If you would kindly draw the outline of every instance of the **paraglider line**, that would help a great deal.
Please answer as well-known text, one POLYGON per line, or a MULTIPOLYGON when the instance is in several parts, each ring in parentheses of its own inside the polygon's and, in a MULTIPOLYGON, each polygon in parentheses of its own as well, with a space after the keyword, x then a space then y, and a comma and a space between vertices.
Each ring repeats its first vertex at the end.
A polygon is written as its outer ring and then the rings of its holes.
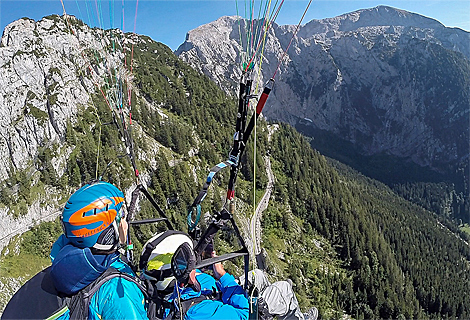
POLYGON ((312 0, 310 0, 295 30, 289 43, 283 54, 273 75, 271 78, 274 79, 279 69, 281 64, 284 59, 291 44, 298 31, 303 20, 312 2, 312 0))

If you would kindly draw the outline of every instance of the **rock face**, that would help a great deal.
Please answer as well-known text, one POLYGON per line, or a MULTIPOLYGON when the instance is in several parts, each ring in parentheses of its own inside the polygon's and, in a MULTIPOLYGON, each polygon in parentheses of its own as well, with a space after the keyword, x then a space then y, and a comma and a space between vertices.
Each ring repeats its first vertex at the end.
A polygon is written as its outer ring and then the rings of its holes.
MULTIPOLYGON (((25 172, 31 182, 37 181, 41 167, 37 164, 38 154, 47 149, 54 149, 52 165, 59 178, 64 172, 67 159, 74 147, 64 144, 68 120, 73 124, 79 111, 91 107, 91 94, 97 93, 97 87, 103 85, 104 75, 109 68, 117 65, 122 59, 119 53, 106 55, 107 67, 101 62, 94 63, 91 71, 88 56, 92 50, 105 55, 103 48, 109 44, 108 38, 101 35, 104 31, 91 29, 73 17, 68 17, 68 22, 74 30, 74 34, 70 33, 65 18, 50 15, 37 22, 26 18, 13 22, 4 29, 0 44, 0 179, 2 183, 17 172, 25 172)), ((28 207, 24 207, 19 217, 13 217, 10 206, 0 206, 0 249, 7 244, 11 237, 27 230, 34 222, 54 219, 59 213, 60 192, 52 188, 37 196, 28 207)), ((12 189, 13 196, 19 190, 12 189)))
MULTIPOLYGON (((442 171, 450 165, 463 161, 469 156, 470 75, 470 33, 457 28, 446 28, 438 21, 415 14, 389 7, 381 6, 375 8, 361 10, 333 18, 311 21, 300 28, 277 74, 275 88, 264 110, 265 117, 288 122, 294 125, 302 118, 315 129, 324 130, 354 144, 363 155, 385 154, 410 159, 419 165, 442 171)), ((239 22, 244 30, 245 21, 233 17, 224 17, 189 32, 186 40, 176 52, 181 58, 209 76, 228 92, 235 93, 241 73, 239 65, 241 47, 239 43, 239 22)), ((263 81, 267 81, 274 72, 282 53, 291 39, 295 26, 273 26, 270 30, 264 53, 263 81)))
MULTIPOLYGON (((0 47, 0 180, 7 179, 10 169, 24 169, 30 166, 39 149, 48 147, 64 138, 67 120, 74 121, 74 117, 80 108, 88 108, 90 103, 90 93, 94 93, 96 84, 101 85, 99 78, 105 71, 101 65, 95 64, 95 69, 91 76, 88 70, 89 60, 85 58, 86 50, 94 49, 100 51, 106 45, 100 37, 100 31, 93 31, 73 17, 69 17, 69 23, 73 24, 76 36, 69 32, 65 20, 56 16, 49 16, 37 22, 26 18, 13 22, 4 29, 0 47)), ((112 64, 117 57, 108 56, 107 60, 112 64)), ((56 166, 60 169, 60 164, 56 162, 56 166)))

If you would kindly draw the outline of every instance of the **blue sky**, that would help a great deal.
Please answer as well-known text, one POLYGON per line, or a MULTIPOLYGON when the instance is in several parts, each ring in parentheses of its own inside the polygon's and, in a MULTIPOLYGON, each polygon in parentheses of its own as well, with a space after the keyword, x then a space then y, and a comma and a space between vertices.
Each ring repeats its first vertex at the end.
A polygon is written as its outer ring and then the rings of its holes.
MULTIPOLYGON (((165 43, 174 50, 185 40, 186 32, 201 25, 215 20, 224 15, 233 15, 237 13, 235 0, 227 1, 222 0, 200 1, 191 1, 139 0, 135 28, 136 33, 148 35, 155 40, 165 43)), ((470 31, 470 0, 464 0, 366 0, 362 1, 354 0, 314 0, 305 18, 304 23, 314 19, 332 17, 359 9, 374 7, 378 5, 387 5, 424 15, 438 20, 445 25, 451 27, 459 27, 465 30, 470 31)), ((67 13, 75 15, 85 21, 99 26, 99 20, 106 29, 111 26, 121 28, 122 0, 64 0, 67 13), (100 4, 105 15, 100 19, 93 13, 100 4), (112 22, 106 14, 114 11, 109 8, 114 5, 115 18, 112 22), (89 10, 89 15, 86 14, 86 4, 89 10)), ((23 0, 0 0, 0 27, 2 31, 7 24, 22 17, 29 17, 37 20, 49 14, 62 14, 63 10, 60 0, 49 1, 35 0, 31 1, 23 0)), ((279 24, 297 24, 308 2, 304 0, 285 0, 284 4, 276 21, 279 24)), ((124 0, 124 31, 133 31, 136 1, 124 0)), ((238 0, 239 7, 244 7, 244 1, 238 0)), ((244 11, 239 13, 244 17, 244 11)))

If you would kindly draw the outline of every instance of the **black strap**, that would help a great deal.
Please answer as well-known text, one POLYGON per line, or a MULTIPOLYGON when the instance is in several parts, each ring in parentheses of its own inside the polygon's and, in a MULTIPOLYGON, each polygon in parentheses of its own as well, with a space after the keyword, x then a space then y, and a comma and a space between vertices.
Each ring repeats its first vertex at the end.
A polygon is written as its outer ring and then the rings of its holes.
POLYGON ((191 207, 195 207, 202 202, 207 194, 208 189, 213 180, 214 176, 221 170, 227 167, 234 166, 232 165, 236 164, 229 160, 227 160, 218 164, 210 169, 210 172, 201 190, 198 195, 193 202, 191 206, 191 207))
POLYGON ((180 313, 182 312, 183 315, 187 315, 186 314, 190 308, 204 301, 209 299, 210 298, 204 295, 201 295, 201 296, 186 300, 181 301, 179 305, 181 309, 182 310, 176 310, 173 317, 175 319, 180 319, 180 313))
POLYGON ((194 200, 188 211, 187 221, 188 229, 189 234, 195 239, 196 239, 195 231, 199 222, 201 213, 201 206, 200 206, 202 202, 205 198, 207 194, 209 188, 216 174, 221 170, 228 167, 231 168, 235 163, 229 160, 225 160, 227 161, 222 162, 211 168, 209 173, 203 186, 201 190, 197 196, 194 200), (194 222, 192 216, 195 215, 194 222))
POLYGON ((164 220, 169 230, 174 230, 174 229, 164 212, 154 199, 150 194, 146 188, 141 184, 139 184, 138 187, 146 197, 151 203, 156 210, 157 210, 161 217, 165 218, 167 220, 164 220))
MULTIPOLYGON (((202 294, 198 297, 193 298, 185 300, 182 300, 180 304, 177 304, 180 306, 183 312, 183 315, 186 315, 190 308, 206 300, 220 301, 222 297, 222 293, 219 291, 214 291, 210 294, 206 295, 202 294)), ((165 320, 168 319, 180 319, 180 312, 181 310, 177 310, 173 302, 170 307, 171 311, 169 315, 165 320)))
POLYGON ((171 268, 167 269, 161 270, 145 270, 145 273, 158 281, 161 281, 165 279, 173 276, 173 273, 171 268))
POLYGON ((198 263, 196 264, 195 268, 198 269, 224 261, 238 257, 248 255, 248 251, 244 248, 240 249, 240 250, 233 252, 221 255, 221 256, 214 257, 202 260, 198 263))
POLYGON ((100 288, 104 284, 108 281, 114 278, 118 277, 134 283, 141 291, 148 302, 149 300, 149 296, 147 292, 147 289, 132 276, 128 274, 111 267, 109 268, 94 281, 71 298, 67 302, 70 312, 70 319, 88 319, 89 304, 93 296, 100 288))
POLYGON ((144 295, 146 299, 148 298, 147 289, 143 287, 141 283, 140 283, 132 276, 126 273, 120 271, 112 267, 110 267, 97 279, 83 290, 84 294, 84 298, 91 298, 99 289, 103 284, 112 279, 118 277, 122 278, 128 281, 132 282, 137 285, 137 287, 141 290, 144 295))
MULTIPOLYGON (((243 132, 240 134, 236 131, 236 139, 234 139, 234 146, 230 154, 230 159, 236 163, 231 169, 227 193, 227 199, 230 200, 234 197, 234 188, 238 172, 240 165, 238 161, 243 154, 247 143, 253 129, 256 120, 260 116, 261 112, 272 89, 275 81, 271 78, 266 85, 258 101, 255 112, 252 116, 248 125, 245 130, 246 118, 246 114, 244 115, 243 124, 243 132)), ((240 113, 241 101, 243 100, 247 107, 251 96, 249 95, 251 88, 251 82, 248 87, 248 82, 247 80, 246 91, 242 96, 241 90, 239 100, 240 100, 239 111, 240 113)), ((240 91, 242 87, 242 82, 240 85, 240 91)), ((237 131, 238 129, 238 118, 237 120, 237 131)))

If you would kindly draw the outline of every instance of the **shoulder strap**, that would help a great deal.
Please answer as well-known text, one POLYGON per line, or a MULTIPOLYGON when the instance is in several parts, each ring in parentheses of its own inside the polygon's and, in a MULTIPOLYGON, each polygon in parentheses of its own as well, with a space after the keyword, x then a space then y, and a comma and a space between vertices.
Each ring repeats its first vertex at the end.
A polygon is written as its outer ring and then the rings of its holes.
POLYGON ((149 300, 149 296, 145 287, 140 283, 132 276, 126 273, 120 271, 114 268, 110 267, 94 281, 75 295, 67 302, 70 312, 70 319, 88 319, 89 304, 93 296, 100 288, 104 284, 108 281, 114 278, 119 277, 134 283, 142 292, 146 300, 149 300))
POLYGON ((222 296, 220 292, 214 292, 211 294, 207 295, 201 294, 200 296, 185 300, 182 300, 180 306, 181 310, 176 310, 174 303, 171 303, 170 309, 170 313, 168 317, 164 320, 171 319, 180 319, 180 315, 181 311, 185 316, 186 314, 190 308, 206 300, 220 300, 222 296))
POLYGON ((183 319, 189 309, 194 306, 204 301, 209 299, 210 298, 204 295, 201 295, 201 296, 193 298, 186 300, 182 300, 180 304, 179 304, 181 309, 177 311, 173 304, 174 312, 172 316, 172 319, 180 319, 181 317, 181 312, 183 315, 183 319))
POLYGON ((131 282, 137 285, 137 286, 143 293, 146 300, 148 297, 147 289, 139 282, 132 276, 126 273, 120 271, 112 267, 110 267, 99 277, 92 283, 81 291, 84 292, 84 298, 91 298, 99 289, 102 285, 113 278, 119 277, 131 282))

